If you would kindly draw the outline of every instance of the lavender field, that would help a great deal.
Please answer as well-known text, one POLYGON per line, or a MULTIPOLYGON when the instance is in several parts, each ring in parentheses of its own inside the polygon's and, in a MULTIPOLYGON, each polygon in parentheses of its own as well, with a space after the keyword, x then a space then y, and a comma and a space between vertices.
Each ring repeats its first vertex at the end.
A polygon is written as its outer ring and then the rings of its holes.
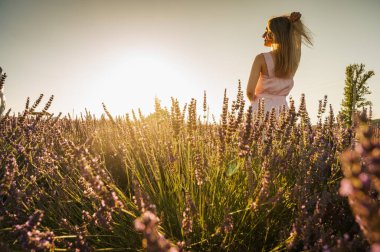
POLYGON ((193 99, 183 107, 173 97, 170 109, 162 108, 157 100, 154 113, 145 116, 140 111, 113 118, 104 105, 105 114, 97 119, 88 112, 78 118, 47 113, 53 97, 44 104, 42 95, 35 101, 27 100, 24 112, 17 116, 9 112, 0 118, 0 251, 371 251, 380 251, 380 149, 378 129, 374 128, 365 112, 358 116, 357 127, 347 127, 338 114, 328 106, 327 97, 319 102, 318 124, 311 125, 302 95, 299 108, 290 100, 290 110, 283 110, 276 121, 274 110, 265 115, 262 108, 255 112, 245 103, 240 84, 235 98, 223 97, 223 112, 220 118, 208 118, 207 113, 207 96, 201 104, 193 99), (197 106, 202 106, 204 114, 197 114, 197 106))

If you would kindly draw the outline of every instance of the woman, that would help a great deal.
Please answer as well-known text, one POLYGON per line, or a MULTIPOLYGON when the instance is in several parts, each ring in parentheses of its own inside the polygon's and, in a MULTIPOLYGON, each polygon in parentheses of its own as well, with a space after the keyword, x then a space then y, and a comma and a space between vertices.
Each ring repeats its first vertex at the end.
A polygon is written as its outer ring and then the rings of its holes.
POLYGON ((312 44, 308 29, 304 26, 301 20, 301 14, 298 12, 293 12, 289 15, 275 17, 269 20, 265 31, 262 37, 264 38, 264 45, 271 48, 271 52, 262 53, 256 56, 254 61, 252 67, 247 87, 247 95, 254 110, 258 109, 259 100, 264 99, 264 112, 270 111, 272 107, 276 107, 276 115, 278 116, 279 109, 284 105, 288 108, 286 97, 294 85, 293 78, 298 67, 301 55, 301 43, 312 44))

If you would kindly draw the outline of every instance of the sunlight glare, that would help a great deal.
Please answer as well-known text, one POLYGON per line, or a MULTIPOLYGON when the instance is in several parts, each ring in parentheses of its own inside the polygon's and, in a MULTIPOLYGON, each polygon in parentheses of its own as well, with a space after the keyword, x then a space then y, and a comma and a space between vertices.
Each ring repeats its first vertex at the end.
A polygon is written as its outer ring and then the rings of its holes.
POLYGON ((188 73, 180 65, 175 63, 167 58, 157 54, 137 52, 133 54, 129 54, 125 57, 114 63, 107 72, 107 91, 105 95, 108 99, 111 106, 116 107, 118 111, 123 112, 131 108, 126 105, 133 105, 133 108, 140 108, 145 112, 152 112, 154 108, 154 97, 158 97, 162 101, 162 105, 170 106, 170 97, 189 99, 195 83, 192 83, 188 73))

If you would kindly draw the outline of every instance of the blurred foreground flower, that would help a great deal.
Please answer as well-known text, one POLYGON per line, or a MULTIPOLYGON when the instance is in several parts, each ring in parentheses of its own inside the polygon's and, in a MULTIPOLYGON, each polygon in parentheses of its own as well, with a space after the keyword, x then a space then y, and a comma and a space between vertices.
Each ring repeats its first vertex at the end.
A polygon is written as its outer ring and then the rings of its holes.
POLYGON ((368 123, 368 118, 364 110, 359 117, 359 125, 357 130, 358 142, 354 150, 348 150, 342 154, 342 159, 343 171, 345 178, 341 181, 340 194, 344 196, 348 196, 349 202, 357 222, 366 238, 371 245, 371 251, 380 251, 380 200, 379 196, 380 190, 380 141, 373 135, 373 130, 368 123))
POLYGON ((159 223, 159 219, 153 212, 147 211, 142 214, 142 216, 136 219, 134 225, 135 223, 135 229, 140 232, 143 232, 144 236, 143 243, 143 247, 147 249, 147 251, 152 252, 176 252, 180 251, 167 240, 165 239, 163 235, 159 233, 157 229, 159 223))

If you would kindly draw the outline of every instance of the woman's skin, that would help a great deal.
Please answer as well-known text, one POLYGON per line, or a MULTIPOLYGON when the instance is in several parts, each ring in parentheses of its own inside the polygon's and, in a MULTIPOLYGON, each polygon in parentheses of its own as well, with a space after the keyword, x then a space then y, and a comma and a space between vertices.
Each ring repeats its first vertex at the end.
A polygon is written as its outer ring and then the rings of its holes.
MULTIPOLYGON (((250 75, 247 87, 247 96, 251 103, 257 99, 255 95, 255 90, 260 74, 264 75, 268 75, 267 64, 266 66, 265 59, 263 55, 264 54, 258 54, 255 58, 252 66, 250 75)), ((264 37, 264 46, 268 47, 272 47, 272 52, 275 48, 273 41, 272 34, 269 30, 268 25, 262 37, 263 39, 264 37)))

